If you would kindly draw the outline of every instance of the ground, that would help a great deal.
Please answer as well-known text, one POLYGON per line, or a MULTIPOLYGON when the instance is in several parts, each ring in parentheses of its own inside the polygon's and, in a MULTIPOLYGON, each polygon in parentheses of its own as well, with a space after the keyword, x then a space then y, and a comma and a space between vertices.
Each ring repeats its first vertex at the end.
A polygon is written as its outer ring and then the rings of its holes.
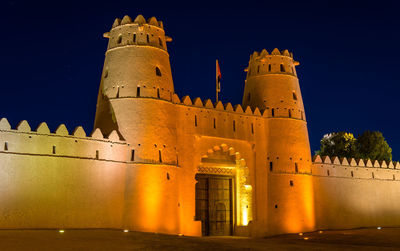
POLYGON ((293 234, 264 238, 222 237, 192 237, 168 235, 150 233, 130 232, 126 233, 120 230, 65 230, 64 234, 56 230, 0 230, 0 250, 110 250, 186 250, 285 250, 348 250, 352 249, 373 250, 396 250, 400 249, 400 228, 370 228, 365 229, 334 231, 328 231, 299 234, 293 234))

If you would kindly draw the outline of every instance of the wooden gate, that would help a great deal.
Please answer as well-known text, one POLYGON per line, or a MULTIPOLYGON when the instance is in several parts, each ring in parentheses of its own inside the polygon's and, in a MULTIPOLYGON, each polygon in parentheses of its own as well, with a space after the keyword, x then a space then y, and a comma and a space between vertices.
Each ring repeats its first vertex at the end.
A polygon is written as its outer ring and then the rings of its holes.
POLYGON ((232 201, 233 195, 233 177, 229 176, 201 174, 197 174, 196 177, 197 182, 195 195, 196 197, 196 220, 202 220, 202 232, 203 236, 210 235, 214 236, 219 235, 221 236, 232 235, 233 221, 233 205, 232 201))

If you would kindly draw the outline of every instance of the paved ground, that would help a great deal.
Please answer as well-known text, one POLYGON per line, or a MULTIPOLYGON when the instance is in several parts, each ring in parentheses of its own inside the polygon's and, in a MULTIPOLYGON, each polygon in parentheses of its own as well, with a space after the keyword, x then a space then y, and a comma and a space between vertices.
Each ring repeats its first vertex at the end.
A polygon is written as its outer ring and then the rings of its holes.
POLYGON ((121 231, 113 230, 67 230, 63 233, 60 233, 56 230, 0 230, 0 250, 83 250, 87 251, 94 250, 202 250, 321 250, 348 250, 352 249, 373 250, 400 250, 400 228, 384 228, 380 230, 376 229, 365 229, 338 231, 325 231, 321 233, 316 232, 312 233, 306 233, 302 236, 298 235, 285 235, 267 238, 216 237, 206 237, 202 238, 133 232, 125 233, 121 231))

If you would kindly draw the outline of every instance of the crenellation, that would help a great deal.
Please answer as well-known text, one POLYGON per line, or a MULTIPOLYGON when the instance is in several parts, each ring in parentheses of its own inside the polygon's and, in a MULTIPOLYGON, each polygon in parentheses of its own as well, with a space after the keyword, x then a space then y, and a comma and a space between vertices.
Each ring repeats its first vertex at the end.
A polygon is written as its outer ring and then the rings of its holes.
POLYGON ((40 123, 36 130, 37 133, 42 134, 50 134, 50 130, 46 122, 41 122, 43 123, 40 123))
POLYGON ((6 118, 1 118, 0 121, 0 130, 11 130, 11 126, 6 118))
POLYGON ((78 128, 77 126, 73 132, 73 136, 81 138, 85 138, 86 137, 86 133, 83 128, 82 126, 78 126, 78 128))
POLYGON ((31 127, 30 126, 26 120, 23 120, 19 122, 16 128, 18 131, 23 132, 29 132, 31 131, 31 127))

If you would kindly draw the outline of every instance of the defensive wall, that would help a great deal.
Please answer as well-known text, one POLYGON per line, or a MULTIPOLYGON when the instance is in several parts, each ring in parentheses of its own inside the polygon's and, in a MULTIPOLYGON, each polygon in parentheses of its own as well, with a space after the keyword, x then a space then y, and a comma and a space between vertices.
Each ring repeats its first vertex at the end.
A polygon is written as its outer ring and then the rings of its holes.
POLYGON ((154 18, 146 20, 140 15, 133 20, 129 16, 115 20, 111 30, 103 35, 109 40, 100 84, 95 123, 96 130, 88 138, 82 127, 77 127, 71 135, 63 124, 52 133, 44 122, 34 132, 24 120, 13 130, 5 118, 0 121, 0 188, 4 191, 0 196, 0 228, 126 228, 131 230, 191 235, 201 235, 201 223, 195 218, 196 204, 195 200, 196 174, 227 175, 233 177, 235 184, 233 234, 259 236, 310 231, 321 229, 349 228, 367 226, 399 226, 398 202, 400 177, 397 173, 399 164, 317 157, 312 161, 303 104, 295 66, 299 64, 287 50, 279 50, 255 52, 250 58, 242 105, 224 104, 187 96, 180 98, 175 94, 166 43, 172 39, 165 35, 162 22, 154 18))

